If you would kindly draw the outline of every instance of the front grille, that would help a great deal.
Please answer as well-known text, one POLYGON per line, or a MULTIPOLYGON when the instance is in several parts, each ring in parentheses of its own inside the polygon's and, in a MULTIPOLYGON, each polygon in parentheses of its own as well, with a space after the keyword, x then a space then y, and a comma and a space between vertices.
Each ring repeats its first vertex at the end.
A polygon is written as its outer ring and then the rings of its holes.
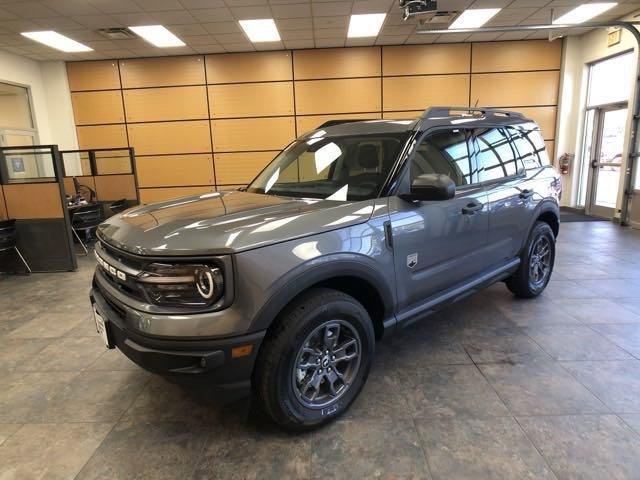
POLYGON ((139 272, 142 266, 142 262, 132 260, 129 256, 123 255, 103 242, 99 242, 95 250, 99 265, 98 270, 101 278, 111 286, 127 296, 142 302, 148 303, 148 300, 143 289, 135 279, 136 273, 134 272, 139 272), (109 265, 105 267, 101 262, 105 262, 109 265))

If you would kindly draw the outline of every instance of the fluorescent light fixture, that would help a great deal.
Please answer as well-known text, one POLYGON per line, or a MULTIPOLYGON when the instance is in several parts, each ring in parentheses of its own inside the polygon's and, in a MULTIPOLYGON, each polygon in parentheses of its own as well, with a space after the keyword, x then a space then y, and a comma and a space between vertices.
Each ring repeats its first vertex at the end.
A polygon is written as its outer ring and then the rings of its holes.
POLYGON ((498 8, 487 8, 485 9, 467 9, 460 15, 456 19, 448 28, 453 30, 456 29, 468 29, 481 27, 483 25, 498 13, 502 9, 498 8))
POLYGON ((164 48, 184 46, 186 44, 162 25, 152 25, 148 26, 139 26, 127 27, 132 31, 146 41, 159 48, 164 48))
POLYGON ((64 52, 85 52, 92 51, 93 49, 85 45, 75 41, 54 31, 35 31, 33 32, 23 32, 22 35, 35 41, 64 52))
POLYGON ((617 2, 604 2, 600 3, 593 3, 583 4, 575 8, 553 21, 553 24, 577 24, 582 23, 594 17, 595 17, 617 5, 617 2))
POLYGON ((373 37, 377 36, 383 24, 386 17, 386 13, 378 13, 376 14, 361 14, 351 15, 347 36, 350 38, 354 38, 373 37))
POLYGON ((256 19, 252 20, 239 20, 240 25, 252 43, 269 42, 275 42, 281 40, 277 27, 273 19, 256 19))

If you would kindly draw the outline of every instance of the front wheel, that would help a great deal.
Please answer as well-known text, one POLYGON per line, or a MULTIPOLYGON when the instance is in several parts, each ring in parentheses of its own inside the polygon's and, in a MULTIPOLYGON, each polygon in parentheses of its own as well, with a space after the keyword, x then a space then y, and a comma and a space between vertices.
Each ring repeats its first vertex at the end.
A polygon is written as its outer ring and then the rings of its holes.
POLYGON ((506 280, 506 285, 515 296, 523 298, 532 298, 538 296, 546 287, 550 279, 554 264, 555 256, 555 237, 551 228, 547 223, 538 221, 534 225, 523 251, 519 268, 513 275, 506 280))
POLYGON ((352 297, 341 292, 328 289, 313 289, 292 303, 277 320, 273 330, 266 339, 259 356, 254 379, 254 389, 266 413, 279 425, 290 430, 303 430, 313 428, 332 420, 344 412, 358 395, 367 378, 373 356, 375 339, 371 319, 362 305, 352 297))

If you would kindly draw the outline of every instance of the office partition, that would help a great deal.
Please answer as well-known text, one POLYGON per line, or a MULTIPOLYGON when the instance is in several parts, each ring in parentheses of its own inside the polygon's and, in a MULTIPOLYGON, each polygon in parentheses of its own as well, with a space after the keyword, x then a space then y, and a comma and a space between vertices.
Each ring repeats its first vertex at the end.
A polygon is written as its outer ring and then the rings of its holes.
POLYGON ((69 215, 66 202, 62 177, 62 163, 60 154, 56 145, 0 147, 0 182, 1 186, 0 213, 1 218, 16 219, 17 245, 34 272, 69 271, 77 268, 69 215))
POLYGON ((128 205, 135 205, 139 203, 137 178, 134 149, 129 147, 117 148, 70 150, 61 151, 63 162, 65 192, 70 196, 77 194, 74 182, 74 177, 86 192, 91 194, 87 201, 97 201, 105 206, 105 213, 108 213, 108 206, 115 201, 126 200, 128 205))

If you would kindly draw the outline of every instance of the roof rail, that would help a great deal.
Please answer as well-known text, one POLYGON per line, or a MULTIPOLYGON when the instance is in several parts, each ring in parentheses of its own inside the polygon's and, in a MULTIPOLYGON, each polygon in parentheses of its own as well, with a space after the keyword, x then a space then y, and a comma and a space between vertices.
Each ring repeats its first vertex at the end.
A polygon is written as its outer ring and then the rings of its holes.
POLYGON ((452 112, 464 112, 472 115, 476 114, 480 114, 485 116, 489 116, 497 114, 505 116, 508 116, 520 118, 524 118, 523 114, 519 112, 499 109, 479 107, 436 107, 428 107, 422 114, 421 118, 431 118, 441 116, 452 116, 456 114, 452 112))
POLYGON ((373 119, 333 119, 335 120, 330 120, 323 123, 317 127, 316 126, 317 129, 322 128, 349 123, 365 121, 370 121, 373 119))

